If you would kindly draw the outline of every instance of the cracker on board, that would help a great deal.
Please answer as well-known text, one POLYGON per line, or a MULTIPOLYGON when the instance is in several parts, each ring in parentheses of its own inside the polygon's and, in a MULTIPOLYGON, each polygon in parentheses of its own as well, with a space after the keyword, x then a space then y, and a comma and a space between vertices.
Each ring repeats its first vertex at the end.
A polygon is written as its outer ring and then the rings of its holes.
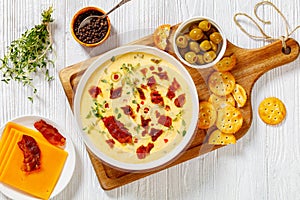
POLYGON ((247 94, 245 90, 241 85, 237 84, 236 83, 234 90, 233 88, 232 94, 234 98, 237 103, 238 108, 239 107, 243 107, 245 104, 247 100, 247 94))
POLYGON ((232 105, 233 106, 235 106, 235 100, 231 94, 229 94, 225 96, 219 96, 212 93, 209 98, 208 101, 214 105, 217 110, 219 108, 221 104, 228 103, 232 105))
POLYGON ((218 71, 223 72, 232 70, 236 64, 236 57, 234 53, 233 55, 224 57, 212 67, 218 71))
POLYGON ((237 132, 242 126, 243 122, 243 118, 241 112, 236 108, 232 106, 227 104, 222 108, 219 109, 217 115, 218 115, 216 123, 217 128, 224 133, 231 134, 233 134, 237 132))
POLYGON ((216 71, 211 74, 208 80, 208 85, 210 90, 215 94, 219 96, 224 96, 230 94, 233 90, 235 86, 235 79, 233 75, 229 72, 220 72, 216 71))
POLYGON ((205 101, 201 101, 199 107, 199 120, 198 127, 201 129, 207 129, 214 125, 215 122, 217 118, 217 112, 213 105, 209 102, 205 101))
POLYGON ((170 35, 170 31, 171 25, 169 24, 165 24, 161 25, 155 30, 153 34, 153 38, 155 46, 162 50, 165 50, 167 46, 168 39, 170 35))
POLYGON ((279 99, 275 97, 270 97, 266 98, 260 103, 258 111, 259 113, 260 118, 267 124, 271 125, 275 125, 279 124, 285 119, 286 113, 286 109, 284 103, 279 99))
POLYGON ((234 135, 222 133, 221 131, 217 129, 218 130, 213 131, 210 135, 208 141, 209 144, 218 145, 223 145, 234 144, 236 143, 236 139, 234 135))

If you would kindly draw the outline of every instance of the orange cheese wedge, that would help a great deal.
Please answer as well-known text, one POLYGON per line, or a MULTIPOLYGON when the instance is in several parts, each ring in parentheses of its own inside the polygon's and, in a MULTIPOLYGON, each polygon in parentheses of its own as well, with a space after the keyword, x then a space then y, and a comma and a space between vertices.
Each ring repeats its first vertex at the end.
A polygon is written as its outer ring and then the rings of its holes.
POLYGON ((0 177, 2 176, 3 170, 6 165, 8 160, 11 156, 11 154, 10 152, 12 151, 14 144, 16 144, 21 138, 21 134, 16 131, 15 129, 11 129, 10 133, 10 137, 7 138, 12 140, 6 140, 6 147, 3 148, 3 153, 0 157, 1 164, 0 165, 0 177))
POLYGON ((50 144, 40 133, 36 131, 15 123, 10 123, 7 124, 6 128, 2 136, 1 143, 1 153, 0 162, 1 160, 0 169, 0 181, 5 184, 39 198, 45 199, 49 199, 50 196, 59 178, 68 155, 66 151, 50 144), (41 165, 40 169, 30 172, 24 172, 22 169, 24 156, 22 150, 19 148, 18 143, 22 138, 23 135, 28 135, 32 137, 36 140, 41 152, 41 165), (9 131, 7 134, 5 131, 9 131), (4 140, 2 139, 7 138, 4 140))

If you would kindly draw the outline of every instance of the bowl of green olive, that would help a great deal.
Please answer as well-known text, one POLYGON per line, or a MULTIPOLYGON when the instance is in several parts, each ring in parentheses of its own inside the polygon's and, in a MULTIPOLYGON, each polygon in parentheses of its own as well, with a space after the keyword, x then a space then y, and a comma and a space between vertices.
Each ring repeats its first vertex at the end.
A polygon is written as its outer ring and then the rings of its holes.
POLYGON ((177 57, 186 65, 195 68, 207 68, 212 66, 216 64, 223 56, 225 52, 226 48, 226 38, 223 31, 218 24, 211 19, 207 17, 193 17, 180 24, 176 31, 174 35, 173 42, 174 51, 177 57))

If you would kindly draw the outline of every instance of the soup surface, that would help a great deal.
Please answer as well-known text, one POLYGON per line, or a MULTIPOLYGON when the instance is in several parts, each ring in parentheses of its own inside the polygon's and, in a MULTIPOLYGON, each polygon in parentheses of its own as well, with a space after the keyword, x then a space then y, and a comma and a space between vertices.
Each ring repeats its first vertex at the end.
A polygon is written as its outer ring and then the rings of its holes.
POLYGON ((82 93, 80 109, 80 115, 84 132, 88 135, 98 149, 105 154, 116 160, 127 163, 143 163, 152 161, 160 158, 172 151, 182 140, 187 132, 192 119, 192 101, 189 86, 178 70, 173 65, 157 56, 151 54, 138 52, 131 52, 114 57, 97 68, 88 80, 82 93))

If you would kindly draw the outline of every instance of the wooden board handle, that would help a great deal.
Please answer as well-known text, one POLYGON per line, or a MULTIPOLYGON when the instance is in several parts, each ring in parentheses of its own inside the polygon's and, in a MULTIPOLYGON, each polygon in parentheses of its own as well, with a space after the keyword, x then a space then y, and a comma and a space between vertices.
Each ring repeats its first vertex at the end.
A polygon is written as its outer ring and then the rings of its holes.
POLYGON ((238 58, 239 56, 238 64, 237 68, 232 71, 235 75, 236 79, 246 80, 246 82, 251 83, 247 89, 249 93, 254 85, 258 78, 268 71, 275 68, 282 66, 295 60, 299 55, 299 46, 298 42, 293 39, 288 39, 286 42, 287 46, 290 50, 290 54, 284 54, 282 50, 282 42, 279 40, 275 42, 261 48, 255 49, 243 49, 234 45, 229 42, 227 43, 229 47, 225 54, 230 54, 235 53, 238 58))

